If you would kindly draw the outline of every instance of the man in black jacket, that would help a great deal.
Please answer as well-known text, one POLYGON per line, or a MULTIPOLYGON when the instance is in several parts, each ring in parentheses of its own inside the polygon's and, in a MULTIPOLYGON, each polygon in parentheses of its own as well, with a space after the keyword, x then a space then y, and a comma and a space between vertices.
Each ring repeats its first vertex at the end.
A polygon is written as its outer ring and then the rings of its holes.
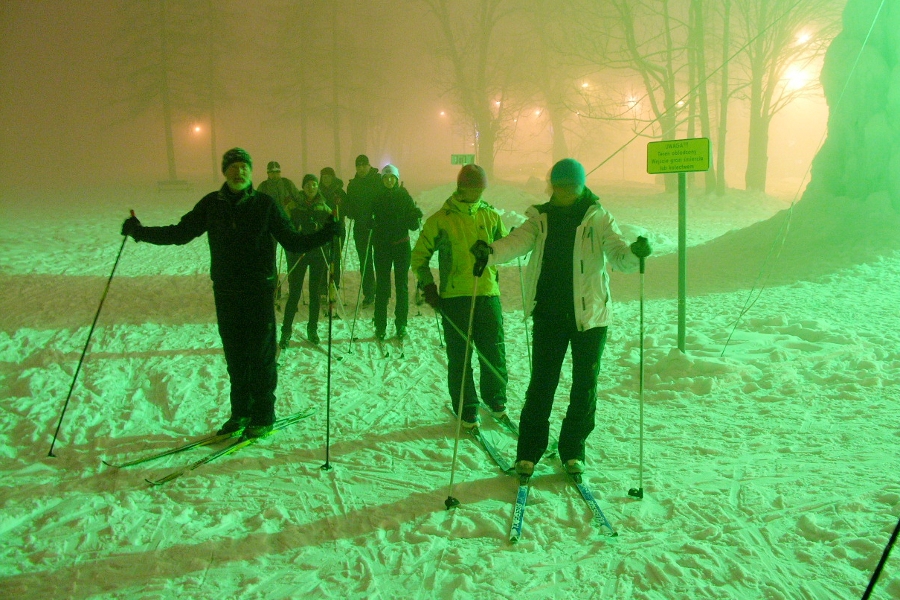
POLYGON ((231 415, 218 432, 227 433, 242 430, 245 437, 260 437, 269 433, 275 420, 276 356, 274 293, 277 275, 275 265, 276 241, 292 252, 306 252, 317 248, 341 233, 339 224, 332 222, 311 236, 297 232, 275 199, 252 188, 252 157, 242 148, 233 148, 224 154, 222 166, 226 181, 222 188, 205 196, 177 224, 159 227, 145 227, 133 216, 122 225, 122 234, 156 245, 184 245, 206 232, 210 249, 211 273, 218 324, 231 385, 231 415))
POLYGON ((347 189, 347 217, 354 221, 353 229, 355 246, 358 254, 362 280, 361 284, 363 293, 363 307, 371 305, 375 299, 376 278, 370 236, 371 229, 372 205, 375 199, 380 196, 384 188, 381 176, 378 169, 371 167, 367 155, 359 155, 355 160, 356 174, 349 182, 347 189))

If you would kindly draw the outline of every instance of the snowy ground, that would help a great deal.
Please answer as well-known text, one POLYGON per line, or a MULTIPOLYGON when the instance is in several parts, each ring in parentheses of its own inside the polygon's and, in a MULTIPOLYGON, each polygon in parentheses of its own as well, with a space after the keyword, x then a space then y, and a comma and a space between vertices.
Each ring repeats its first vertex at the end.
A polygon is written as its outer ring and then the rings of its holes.
MULTIPOLYGON (((446 511, 454 426, 447 413, 446 364, 431 309, 413 307, 405 358, 380 359, 373 346, 370 311, 362 314, 352 354, 344 325, 336 321, 332 378, 330 472, 319 469, 325 460, 327 358, 323 350, 299 341, 280 358, 279 415, 316 407, 316 415, 251 448, 155 489, 145 483, 205 454, 203 449, 129 469, 106 468, 100 459, 123 460, 207 433, 227 417, 227 378, 214 322, 205 240, 175 249, 127 243, 64 422, 54 459, 47 456, 52 434, 121 239, 116 232, 131 207, 147 225, 173 222, 201 196, 89 190, 56 197, 4 193, 0 226, 0 598, 635 598, 859 598, 899 516, 900 346, 896 299, 900 293, 900 253, 895 242, 861 265, 849 245, 841 242, 801 256, 815 276, 751 292, 733 279, 741 271, 752 282, 762 266, 724 233, 765 219, 786 206, 782 201, 742 194, 691 201, 688 243, 701 245, 695 269, 709 293, 688 298, 687 354, 676 351, 676 303, 669 285, 656 285, 673 256, 657 258, 648 263, 645 350, 644 500, 629 499, 627 490, 638 485, 638 275, 613 278, 616 320, 604 357, 597 428, 589 442, 589 483, 620 536, 610 540, 591 528, 588 509, 551 458, 541 463, 534 478, 521 543, 507 544, 515 486, 472 441, 461 439, 454 491, 462 506, 446 511), (843 254, 846 260, 823 276, 817 256, 843 254), (702 261, 709 255, 728 258, 727 270, 702 261)), ((597 188, 630 237, 645 232, 660 254, 675 250, 676 199, 655 189, 597 188)), ((516 268, 503 271, 512 414, 517 418, 529 374, 516 268)), ((514 188, 495 187, 487 196, 510 220, 536 199, 514 188)), ((896 551, 879 582, 877 598, 900 597, 896 551)), ((795 211, 794 235, 829 227, 819 212, 795 211)), ((511 461, 514 440, 485 418, 485 432, 511 461)), ((418 195, 427 215, 446 197, 447 188, 418 195)), ((565 369, 553 417, 557 431, 570 380, 565 369)), ((858 229, 843 225, 847 239, 869 235, 864 213, 858 229)), ((352 272, 345 287, 348 301, 356 297, 352 272)), ((878 213, 888 231, 898 223, 878 213)))

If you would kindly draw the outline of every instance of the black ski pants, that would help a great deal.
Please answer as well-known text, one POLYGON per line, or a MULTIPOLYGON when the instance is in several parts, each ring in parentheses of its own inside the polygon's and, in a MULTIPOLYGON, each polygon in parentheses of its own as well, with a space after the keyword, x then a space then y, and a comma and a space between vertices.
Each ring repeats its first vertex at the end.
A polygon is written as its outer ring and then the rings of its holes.
POLYGON ((358 218, 354 223, 353 235, 355 247, 358 255, 361 275, 362 279, 361 283, 363 295, 363 300, 373 300, 375 292, 376 276, 374 265, 374 258, 371 246, 370 233, 372 229, 362 224, 358 218))
POLYGON ((517 460, 525 460, 537 463, 547 449, 550 425, 549 420, 564 358, 570 345, 572 349, 572 384, 569 403, 561 428, 559 443, 559 456, 562 461, 585 458, 585 442, 595 425, 597 379, 601 357, 606 340, 607 328, 601 327, 580 331, 555 319, 534 318, 533 323, 532 373, 520 422, 520 433, 517 450, 517 460))
POLYGON ((310 277, 309 292, 309 312, 308 329, 315 329, 319 318, 321 307, 321 299, 320 294, 327 281, 328 269, 323 249, 317 248, 303 254, 288 253, 288 268, 292 269, 288 277, 289 285, 289 295, 285 306, 282 327, 282 332, 290 332, 298 307, 307 270, 309 270, 310 277))
POLYGON ((382 335, 386 334, 387 318, 387 309, 391 294, 391 269, 394 273, 394 287, 396 295, 395 306, 395 325, 398 331, 405 329, 407 324, 409 308, 409 285, 408 280, 411 261, 411 249, 409 239, 396 244, 380 245, 374 248, 374 260, 376 275, 376 283, 374 317, 376 333, 382 335))
POLYGON ((252 425, 267 425, 274 422, 275 390, 277 386, 275 320, 273 288, 249 291, 214 291, 217 319, 230 381, 231 416, 235 418, 250 417, 252 425))
MULTIPOLYGON (((479 357, 480 367, 480 391, 483 401, 493 410, 503 410, 506 406, 508 377, 507 373, 502 311, 499 296, 476 296, 471 339, 475 347, 498 373, 500 377, 479 357)), ((471 422, 476 420, 478 403, 471 364, 471 356, 476 354, 474 350, 470 351, 469 363, 465 364, 466 340, 472 297, 454 297, 441 299, 441 305, 448 363, 448 386, 453 412, 458 415, 460 394, 464 384, 463 411, 462 419, 471 422), (462 334, 457 331, 450 322, 456 325, 462 334)))

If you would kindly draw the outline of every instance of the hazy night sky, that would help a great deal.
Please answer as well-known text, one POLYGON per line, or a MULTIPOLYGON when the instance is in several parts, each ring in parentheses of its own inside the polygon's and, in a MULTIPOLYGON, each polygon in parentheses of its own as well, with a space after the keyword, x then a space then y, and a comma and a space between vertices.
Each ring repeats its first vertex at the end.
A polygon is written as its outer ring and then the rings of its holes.
MULTIPOLYGON (((114 102, 123 83, 110 77, 123 38, 122 3, 108 0, 88 4, 61 0, 6 0, 0 3, 0 144, 9 169, 1 189, 64 189, 94 185, 152 185, 168 177, 160 102, 133 120, 114 102)), ((455 172, 448 155, 465 151, 467 142, 442 79, 433 50, 440 44, 439 31, 420 3, 374 0, 365 3, 338 1, 340 39, 355 49, 342 54, 341 60, 372 75, 366 81, 381 98, 371 122, 370 139, 378 139, 384 151, 351 145, 347 112, 351 92, 342 91, 342 131, 341 164, 334 165, 331 115, 327 107, 327 80, 320 87, 316 110, 309 111, 308 170, 317 172, 322 166, 336 166, 340 178, 350 180, 354 155, 365 151, 379 167, 389 160, 400 167, 402 179, 412 180, 413 192, 453 179, 455 172), (438 117, 440 110, 448 110, 447 118, 438 117)), ((234 52, 220 56, 221 81, 233 101, 220 108, 217 130, 217 155, 236 144, 248 148, 256 163, 255 181, 262 180, 265 161, 280 160, 287 176, 302 179, 298 116, 279 114, 271 98, 279 73, 274 63, 292 58, 274 55, 279 0, 258 3, 218 2, 223 11, 244 11, 247 37, 235 40, 234 52)), ((771 186, 786 191, 796 187, 824 131, 825 107, 820 95, 776 115, 771 130, 769 173, 771 186)), ((203 189, 211 184, 212 171, 208 131, 192 135, 190 119, 183 113, 175 115, 175 152, 179 178, 189 180, 203 189)), ((519 135, 512 152, 501 152, 497 159, 507 174, 526 179, 530 173, 545 173, 551 162, 547 127, 519 135), (521 160, 523 169, 513 168, 521 160)), ((591 168, 605 159, 630 133, 609 134, 609 127, 592 132, 579 132, 569 140, 571 153, 591 168)), ((729 132, 730 184, 741 187, 746 143, 745 108, 738 104, 733 109, 729 132)), ((330 48, 329 2, 308 0, 316 22, 296 24, 297 33, 323 53, 330 48)), ((626 178, 626 159, 630 178, 641 178, 645 139, 640 139, 595 176, 605 178, 626 178)), ((320 65, 314 60, 308 65, 314 74, 330 70, 327 60, 320 65)), ((530 51, 520 41, 514 52, 530 51)), ((349 75, 340 76, 342 84, 354 79, 349 75)))

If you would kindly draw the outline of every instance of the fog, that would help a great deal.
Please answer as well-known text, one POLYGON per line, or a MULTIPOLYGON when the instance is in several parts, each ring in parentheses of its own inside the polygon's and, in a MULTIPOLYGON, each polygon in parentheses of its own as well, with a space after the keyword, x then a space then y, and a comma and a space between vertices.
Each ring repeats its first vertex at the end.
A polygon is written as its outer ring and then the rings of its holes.
MULTIPOLYGON (((443 30, 439 1, 189 2, 94 2, 88 9, 77 3, 47 0, 3 2, 0 47, 0 141, 9 173, 0 189, 51 189, 120 184, 152 186, 169 179, 186 180, 199 192, 220 181, 216 158, 233 145, 247 148, 257 163, 257 181, 267 160, 278 160, 291 179, 332 165, 348 181, 356 154, 367 153, 375 166, 396 163, 407 186, 416 191, 454 179, 449 155, 475 153, 496 179, 520 183, 542 178, 554 160, 569 154, 584 162, 594 180, 660 183, 645 173, 645 143, 664 136, 650 102, 679 102, 675 128, 665 138, 711 136, 714 148, 725 142, 727 187, 744 189, 751 107, 747 92, 749 22, 740 19, 739 2, 733 4, 727 53, 722 40, 723 10, 719 3, 704 3, 708 132, 703 130, 696 74, 688 55, 687 2, 671 4, 673 79, 649 90, 628 57, 614 3, 450 2, 443 30), (731 56, 727 136, 718 128, 721 67, 725 55, 731 56), (160 74, 164 73, 172 136, 170 163, 160 74), (160 6, 165 8, 166 36, 161 35, 160 6), (166 39, 165 69, 161 68, 161 39, 166 39), (486 53, 475 48, 477 39, 487 39, 486 53), (496 25, 486 30, 477 28, 486 18, 496 25), (457 45, 448 44, 447 30, 457 45)), ((799 9, 810 25, 795 29, 811 50, 783 70, 789 79, 780 91, 799 92, 774 113, 769 127, 767 191, 789 197, 802 188, 811 160, 824 135, 827 111, 817 80, 823 45, 835 34, 842 2, 804 1, 799 9)), ((632 3, 641 51, 649 55, 661 17, 654 3, 632 3)))

